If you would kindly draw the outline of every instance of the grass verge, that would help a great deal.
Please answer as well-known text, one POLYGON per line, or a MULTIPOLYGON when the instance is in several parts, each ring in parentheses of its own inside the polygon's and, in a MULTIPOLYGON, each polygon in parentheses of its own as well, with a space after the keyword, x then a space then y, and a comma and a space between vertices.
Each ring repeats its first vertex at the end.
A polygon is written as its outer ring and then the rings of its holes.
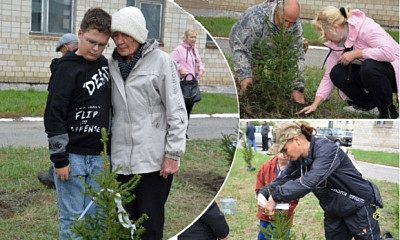
MULTIPOLYGON (((26 91, 14 90, 0 90, 0 118, 5 117, 39 116, 43 116, 47 99, 47 91, 40 91, 30 90, 26 91)), ((202 93, 202 100, 194 105, 193 113, 214 114, 215 113, 238 113, 238 105, 237 98, 228 96, 222 94, 206 93, 202 93)))
POLYGON ((15 90, 0 90, 0 117, 5 117, 28 116, 42 116, 44 112, 47 96, 47 91, 41 91, 29 90, 25 91, 15 90))
MULTIPOLYGON (((238 149, 236 155, 229 177, 226 182, 217 199, 217 203, 220 204, 220 200, 226 198, 236 198, 236 213, 232 215, 225 215, 230 227, 229 239, 255 239, 259 229, 258 227, 259 221, 256 217, 257 208, 254 189, 257 172, 259 168, 263 163, 272 158, 257 152, 252 164, 257 170, 255 171, 246 171, 247 165, 243 159, 242 150, 238 149)), ((302 233, 306 233, 310 240, 314 240, 325 239, 323 223, 323 211, 320 207, 318 201, 313 194, 309 194, 300 200, 299 204, 295 210, 294 219, 294 225, 291 231, 299 237, 302 233)), ((380 221, 381 232, 390 231, 396 239, 399 235, 399 205, 398 207, 399 197, 398 184, 385 181, 380 181, 374 180, 380 189, 381 194, 384 201, 385 207, 380 210, 382 217, 380 221)))
POLYGON ((195 19, 201 23, 209 32, 212 36, 217 37, 228 37, 231 29, 233 25, 237 22, 237 19, 229 17, 207 17, 195 16, 195 19))
POLYGON ((225 113, 238 113, 239 109, 238 108, 238 102, 236 97, 232 97, 224 95, 212 93, 202 93, 202 100, 194 105, 192 112, 192 113, 196 114, 200 114, 200 113, 204 114, 225 113))
MULTIPOLYGON (((195 19, 199 21, 210 33, 213 37, 228 37, 231 29, 237 21, 237 19, 229 17, 204 17, 196 16, 195 19)), ((320 46, 323 42, 319 37, 318 33, 313 29, 310 22, 303 22, 302 24, 303 32, 303 36, 308 40, 310 45, 315 45, 320 46)), ((393 37, 395 41, 399 42, 399 31, 388 29, 386 31, 393 37)))
MULTIPOLYGON (((0 239, 58 239, 58 212, 56 204, 56 194, 53 189, 49 189, 39 183, 36 176, 39 171, 47 171, 49 166, 48 149, 44 147, 39 148, 19 147, 1 147, 0 152, 0 230, 1 234, 0 239)), ((181 161, 180 171, 174 177, 173 185, 166 206, 166 215, 164 237, 168 239, 180 231, 197 217, 211 201, 219 189, 229 169, 224 153, 219 147, 219 139, 212 140, 192 140, 187 143, 187 150, 181 161)))

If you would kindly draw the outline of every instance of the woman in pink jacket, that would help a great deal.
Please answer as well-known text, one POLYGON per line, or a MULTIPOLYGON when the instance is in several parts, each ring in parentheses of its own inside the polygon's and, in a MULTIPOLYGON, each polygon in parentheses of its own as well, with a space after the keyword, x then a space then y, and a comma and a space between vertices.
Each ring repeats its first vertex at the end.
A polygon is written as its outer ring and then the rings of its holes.
POLYGON ((304 108, 298 112, 308 114, 316 110, 321 103, 326 100, 335 86, 339 89, 339 94, 343 100, 348 100, 349 106, 344 107, 344 110, 354 111, 359 110, 366 111, 371 110, 377 107, 379 114, 379 118, 398 118, 398 113, 397 108, 393 103, 393 93, 399 93, 399 44, 377 23, 373 19, 366 17, 364 13, 357 9, 350 11, 348 7, 338 9, 335 7, 330 6, 322 9, 313 22, 313 27, 319 32, 321 36, 328 40, 325 44, 330 50, 326 62, 326 70, 317 91, 313 104, 304 108))
MULTIPOLYGON (((178 70, 180 75, 181 80, 189 73, 193 74, 199 82, 204 72, 204 65, 200 57, 198 50, 196 46, 197 34, 196 30, 190 29, 185 31, 182 42, 177 46, 173 50, 171 54, 172 58, 174 59, 178 66, 178 70)), ((188 118, 189 121, 191 111, 195 103, 189 103, 185 102, 188 118)), ((189 76, 187 80, 191 80, 189 76)), ((188 140, 188 136, 186 133, 186 137, 188 140)))

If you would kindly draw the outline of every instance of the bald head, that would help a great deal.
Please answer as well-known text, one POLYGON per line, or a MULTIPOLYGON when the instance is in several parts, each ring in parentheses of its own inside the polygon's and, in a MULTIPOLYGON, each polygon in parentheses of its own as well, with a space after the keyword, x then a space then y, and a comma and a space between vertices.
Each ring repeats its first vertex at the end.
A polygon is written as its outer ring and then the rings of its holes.
POLYGON ((300 14, 300 5, 297 0, 285 0, 284 3, 284 7, 283 5, 283 1, 277 6, 277 10, 275 12, 275 24, 278 26, 280 22, 282 24, 287 28, 293 25, 296 21, 300 14), (282 11, 282 10, 282 6, 284 10, 284 15, 282 11))

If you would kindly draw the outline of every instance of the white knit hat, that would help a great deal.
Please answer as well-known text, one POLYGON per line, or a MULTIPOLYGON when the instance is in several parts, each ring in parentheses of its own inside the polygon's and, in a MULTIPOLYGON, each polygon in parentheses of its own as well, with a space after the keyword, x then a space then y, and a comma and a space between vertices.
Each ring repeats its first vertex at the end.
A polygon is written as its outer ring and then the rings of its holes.
POLYGON ((130 36, 140 43, 144 43, 147 39, 148 31, 146 28, 146 21, 142 13, 139 8, 128 6, 130 7, 125 7, 121 9, 112 15, 112 20, 111 29, 112 33, 118 31, 126 34, 130 36))

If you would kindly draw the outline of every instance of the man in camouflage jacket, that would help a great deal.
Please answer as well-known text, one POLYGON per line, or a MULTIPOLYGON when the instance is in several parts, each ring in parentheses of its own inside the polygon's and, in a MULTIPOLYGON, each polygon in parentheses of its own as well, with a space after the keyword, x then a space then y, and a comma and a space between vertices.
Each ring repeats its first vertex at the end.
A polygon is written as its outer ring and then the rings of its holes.
MULTIPOLYGON (((242 91, 246 91, 247 85, 252 83, 252 70, 251 65, 252 51, 252 47, 256 38, 267 39, 271 34, 267 25, 267 18, 275 25, 277 25, 279 17, 281 22, 284 22, 284 26, 293 32, 294 36, 302 36, 302 29, 299 16, 300 12, 300 7, 297 0, 286 0, 284 8, 282 1, 268 0, 246 10, 237 23, 232 27, 229 38, 229 42, 233 53, 234 68, 238 75, 242 91), (282 7, 284 9, 285 20, 282 16, 282 7)), ((300 74, 298 79, 294 79, 294 87, 292 95, 292 99, 296 102, 301 103, 305 103, 303 92, 305 79, 304 80, 303 74, 305 55, 302 38, 300 37, 293 47, 300 49, 300 54, 298 60, 298 66, 300 74)))

